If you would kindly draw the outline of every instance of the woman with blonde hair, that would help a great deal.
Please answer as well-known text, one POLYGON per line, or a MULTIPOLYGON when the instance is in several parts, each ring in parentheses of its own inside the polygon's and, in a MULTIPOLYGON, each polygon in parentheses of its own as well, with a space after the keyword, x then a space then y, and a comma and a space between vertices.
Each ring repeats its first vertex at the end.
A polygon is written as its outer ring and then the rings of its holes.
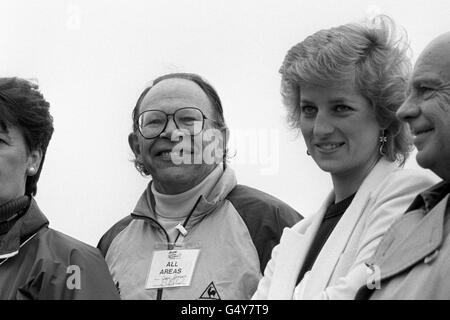
POLYGON ((379 16, 369 22, 349 24, 314 33, 288 51, 280 71, 282 78, 281 92, 288 111, 290 125, 300 130, 307 146, 307 152, 322 170, 330 173, 333 185, 333 189, 316 214, 310 216, 284 232, 279 244, 274 250, 253 299, 353 299, 359 288, 376 280, 376 270, 371 276, 364 262, 372 256, 380 240, 394 220, 406 210, 416 194, 430 186, 434 183, 422 173, 402 168, 411 149, 411 143, 406 128, 394 115, 404 100, 404 92, 411 65, 406 53, 408 48, 401 36, 397 36, 394 22, 386 16, 379 16))

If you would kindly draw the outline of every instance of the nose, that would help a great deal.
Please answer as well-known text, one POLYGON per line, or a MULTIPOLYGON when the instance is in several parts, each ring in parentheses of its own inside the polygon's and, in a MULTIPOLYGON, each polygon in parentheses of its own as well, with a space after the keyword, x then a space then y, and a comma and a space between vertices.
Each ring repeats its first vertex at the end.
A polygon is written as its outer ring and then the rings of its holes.
POLYGON ((165 138, 171 139, 173 141, 179 141, 182 136, 183 136, 183 132, 177 128, 176 124, 174 120, 174 116, 172 115, 168 115, 168 118, 167 123, 165 128, 162 133, 161 131, 160 137, 165 138))
POLYGON ((406 122, 408 122, 417 117, 420 113, 420 108, 417 104, 412 98, 408 97, 396 112, 396 115, 399 120, 406 122))
POLYGON ((318 137, 321 137, 329 135, 333 133, 334 129, 335 129, 331 119, 329 117, 325 112, 318 112, 315 118, 313 129, 313 134, 318 137))

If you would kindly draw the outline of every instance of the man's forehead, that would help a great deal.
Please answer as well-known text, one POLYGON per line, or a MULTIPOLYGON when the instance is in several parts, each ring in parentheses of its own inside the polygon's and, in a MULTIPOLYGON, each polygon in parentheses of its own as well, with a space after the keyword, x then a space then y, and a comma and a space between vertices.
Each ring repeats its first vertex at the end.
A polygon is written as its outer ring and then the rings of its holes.
POLYGON ((433 40, 423 51, 419 57, 415 66, 413 76, 414 78, 421 77, 425 75, 432 76, 436 76, 440 77, 442 81, 450 81, 450 32, 440 36, 433 40))
POLYGON ((183 102, 194 104, 199 104, 199 106, 205 106, 209 104, 209 99, 205 92, 194 82, 186 79, 173 78, 162 81, 153 86, 146 95, 141 104, 147 106, 171 101, 178 102, 183 102))

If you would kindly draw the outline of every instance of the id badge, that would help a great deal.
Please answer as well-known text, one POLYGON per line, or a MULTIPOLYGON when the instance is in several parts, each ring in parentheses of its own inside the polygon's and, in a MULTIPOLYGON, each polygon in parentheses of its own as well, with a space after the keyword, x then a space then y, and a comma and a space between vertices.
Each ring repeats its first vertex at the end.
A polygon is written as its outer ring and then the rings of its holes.
POLYGON ((177 287, 190 286, 192 278, 200 251, 200 248, 183 248, 176 246, 171 250, 154 250, 152 259, 146 282, 145 289, 152 289, 177 287))

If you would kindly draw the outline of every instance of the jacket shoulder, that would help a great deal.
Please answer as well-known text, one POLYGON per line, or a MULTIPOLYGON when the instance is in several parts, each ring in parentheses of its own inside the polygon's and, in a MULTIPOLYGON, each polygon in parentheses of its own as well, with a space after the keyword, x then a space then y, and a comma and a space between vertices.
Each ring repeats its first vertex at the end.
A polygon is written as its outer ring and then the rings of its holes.
POLYGON ((33 280, 27 284, 27 292, 33 297, 37 299, 70 299, 118 299, 118 295, 107 266, 103 258, 98 249, 83 242, 73 238, 61 232, 48 228, 37 236, 34 248, 36 251, 36 258, 29 278, 33 280))
POLYGON ((253 224, 258 225, 263 222, 268 222, 272 224, 287 226, 291 226, 301 220, 302 216, 294 209, 279 199, 262 191, 243 185, 237 185, 228 195, 226 198, 231 202, 245 222, 248 223, 250 228, 252 228, 253 224))
MULTIPOLYGON (((300 220, 302 217, 299 213, 287 204, 275 197, 262 191, 246 186, 237 184, 227 196, 226 199, 233 203, 236 209, 240 210, 240 215, 248 215, 257 212, 261 209, 265 209, 272 213, 277 213, 283 219, 295 221, 294 223, 300 220)), ((262 214, 260 216, 262 219, 262 214)))
POLYGON ((63 254, 66 252, 71 252, 76 251, 81 253, 85 253, 91 255, 100 255, 98 249, 86 243, 76 239, 61 232, 50 228, 48 228, 46 232, 40 237, 44 237, 48 243, 54 247, 54 254, 63 254))
POLYGON ((115 224, 103 235, 98 244, 97 247, 100 251, 105 258, 111 244, 115 237, 125 229, 130 223, 133 219, 132 215, 128 215, 115 224))
POLYGON ((261 270, 264 270, 274 246, 279 243, 282 232, 285 227, 291 227, 303 218, 301 215, 287 204, 273 196, 261 191, 247 186, 237 185, 228 195, 226 198, 231 203, 245 223, 259 255, 261 270))
POLYGON ((99 261, 103 263, 103 258, 98 249, 84 242, 83 242, 54 229, 48 228, 39 238, 40 243, 44 242, 48 248, 48 256, 52 258, 54 261, 58 261, 64 264, 72 264, 76 261, 90 261, 92 262, 99 261))
POLYGON ((413 194, 414 197, 421 192, 427 189, 436 183, 438 179, 428 174, 423 170, 409 169, 399 168, 390 173, 386 177, 380 184, 377 189, 379 195, 391 193, 394 194, 396 191, 402 194, 413 194))
POLYGON ((408 168, 398 167, 398 168, 394 170, 390 173, 390 177, 401 179, 408 178, 418 180, 432 181, 434 185, 439 179, 433 174, 428 174, 426 170, 424 169, 418 169, 408 168))

